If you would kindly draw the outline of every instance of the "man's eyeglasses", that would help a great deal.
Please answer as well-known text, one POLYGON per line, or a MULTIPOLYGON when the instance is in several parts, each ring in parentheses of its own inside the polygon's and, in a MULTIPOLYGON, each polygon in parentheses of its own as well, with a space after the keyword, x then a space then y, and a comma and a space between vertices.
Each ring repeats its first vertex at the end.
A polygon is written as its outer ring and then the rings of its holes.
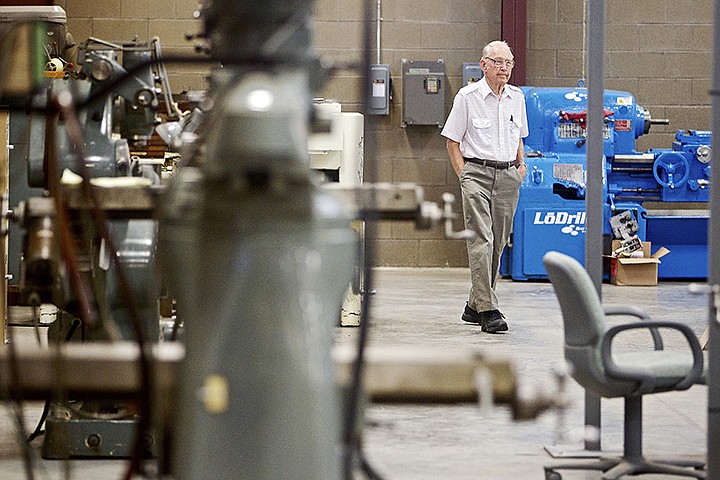
POLYGON ((513 68, 515 64, 515 61, 513 60, 497 59, 489 57, 483 57, 488 60, 489 60, 493 63, 495 67, 499 68, 503 66, 504 65, 508 68, 513 68))

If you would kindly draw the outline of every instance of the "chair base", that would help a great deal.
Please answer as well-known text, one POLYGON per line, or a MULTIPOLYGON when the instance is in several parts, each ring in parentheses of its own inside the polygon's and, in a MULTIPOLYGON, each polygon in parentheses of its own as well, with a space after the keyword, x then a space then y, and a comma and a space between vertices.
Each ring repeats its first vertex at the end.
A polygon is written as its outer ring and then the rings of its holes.
POLYGON ((625 457, 601 457, 594 460, 580 460, 573 462, 551 464, 544 466, 546 480, 561 480, 561 475, 555 470, 591 470, 604 472, 602 480, 616 480, 626 475, 657 474, 664 474, 706 479, 705 462, 682 459, 667 459, 651 461, 644 458, 629 459, 625 457))
POLYGON ((611 457, 622 456, 622 450, 589 450, 585 447, 583 442, 579 442, 575 444, 557 444, 547 445, 543 448, 552 458, 559 459, 596 459, 600 457, 611 457))

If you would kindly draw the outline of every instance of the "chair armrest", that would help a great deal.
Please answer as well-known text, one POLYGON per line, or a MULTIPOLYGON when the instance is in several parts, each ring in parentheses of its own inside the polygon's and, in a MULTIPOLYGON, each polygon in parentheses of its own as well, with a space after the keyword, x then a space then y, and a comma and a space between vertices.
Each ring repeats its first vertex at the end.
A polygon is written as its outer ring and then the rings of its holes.
MULTIPOLYGON (((604 311, 606 316, 620 315, 633 316, 644 321, 651 321, 652 317, 645 311, 637 307, 623 305, 621 306, 604 306, 604 311)), ((649 328, 654 344, 655 350, 664 350, 663 342, 658 329, 653 327, 654 328, 649 328)))
POLYGON ((651 380, 647 376, 629 372, 618 367, 612 359, 612 342, 615 336, 619 333, 626 330, 642 328, 666 328, 678 330, 685 336, 691 349, 693 357, 693 364, 690 372, 675 385, 675 389, 680 390, 686 389, 696 383, 703 371, 703 359, 701 347, 694 333, 687 325, 676 322, 658 321, 648 321, 614 326, 608 329, 603 338, 601 345, 601 353, 605 368, 608 375, 619 379, 640 381, 651 380))

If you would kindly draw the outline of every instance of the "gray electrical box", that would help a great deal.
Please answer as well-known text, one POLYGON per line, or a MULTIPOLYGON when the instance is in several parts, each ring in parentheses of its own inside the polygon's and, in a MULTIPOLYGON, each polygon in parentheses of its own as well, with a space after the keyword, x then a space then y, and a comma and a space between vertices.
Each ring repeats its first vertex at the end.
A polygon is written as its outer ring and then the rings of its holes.
POLYGON ((480 62, 464 62, 462 70, 463 80, 463 86, 467 86, 469 83, 473 83, 478 81, 483 78, 484 74, 480 66, 480 62))
POLYGON ((370 70, 370 78, 369 106, 367 114, 374 115, 389 115, 391 90, 390 85, 390 72, 389 65, 385 64, 372 64, 370 70))
POLYGON ((445 94, 446 86, 444 61, 440 58, 436 61, 415 61, 403 59, 402 64, 403 93, 402 116, 401 126, 405 127, 409 125, 435 125, 442 128, 445 120, 445 94))

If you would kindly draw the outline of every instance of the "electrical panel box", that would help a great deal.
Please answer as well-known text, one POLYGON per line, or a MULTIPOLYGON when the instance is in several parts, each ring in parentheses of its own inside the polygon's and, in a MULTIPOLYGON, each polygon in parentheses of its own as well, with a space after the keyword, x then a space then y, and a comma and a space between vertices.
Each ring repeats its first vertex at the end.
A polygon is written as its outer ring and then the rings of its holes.
POLYGON ((390 66, 386 64, 373 64, 370 69, 369 102, 368 114, 373 115, 388 115, 390 110, 391 90, 390 66))
POLYGON ((403 94, 402 117, 401 127, 405 127, 409 125, 435 125, 442 128, 445 120, 445 92, 446 88, 445 65, 442 59, 435 61, 415 61, 403 59, 402 64, 403 94))
POLYGON ((483 78, 484 74, 480 66, 480 62, 464 62, 462 68, 463 82, 463 86, 467 86, 468 84, 476 82, 483 78))

